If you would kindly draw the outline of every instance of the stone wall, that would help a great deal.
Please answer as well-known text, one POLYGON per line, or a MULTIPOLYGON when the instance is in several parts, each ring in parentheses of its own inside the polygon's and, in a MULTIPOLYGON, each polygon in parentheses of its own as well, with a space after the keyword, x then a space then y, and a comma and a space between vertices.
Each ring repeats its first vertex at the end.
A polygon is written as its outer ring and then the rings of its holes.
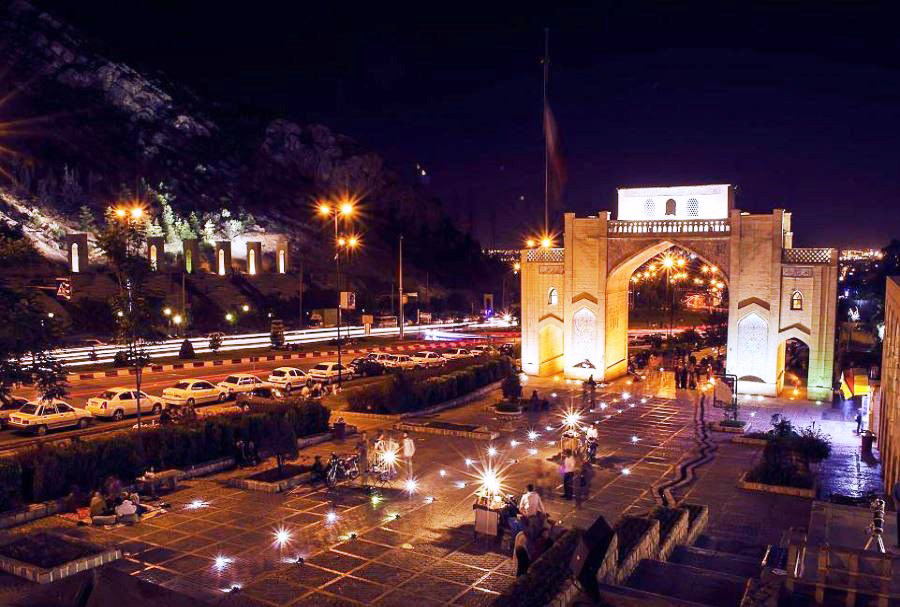
POLYGON ((659 545, 659 521, 641 517, 623 516, 614 529, 619 539, 619 561, 617 570, 612 582, 616 584, 623 584, 635 569, 642 559, 652 559, 657 557, 659 545), (639 527, 644 529, 638 535, 630 537, 639 527))
POLYGON ((882 355, 879 409, 877 413, 878 427, 873 429, 877 436, 879 450, 883 467, 884 488, 886 493, 890 493, 895 483, 900 482, 900 423, 898 423, 900 407, 900 279, 893 277, 887 279, 885 302, 885 319, 882 355))

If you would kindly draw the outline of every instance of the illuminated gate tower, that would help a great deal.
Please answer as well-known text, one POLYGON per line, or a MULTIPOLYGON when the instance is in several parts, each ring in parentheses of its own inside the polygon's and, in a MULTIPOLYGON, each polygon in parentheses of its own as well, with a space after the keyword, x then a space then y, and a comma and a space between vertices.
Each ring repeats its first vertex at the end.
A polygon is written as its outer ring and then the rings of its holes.
POLYGON ((569 378, 611 379, 623 375, 627 369, 628 291, 630 278, 637 268, 674 245, 692 252, 708 264, 719 267, 729 290, 727 373, 737 375, 741 393, 777 395, 784 384, 785 342, 794 337, 809 346, 808 395, 813 399, 831 397, 837 280, 837 250, 828 248, 792 248, 791 213, 778 208, 767 214, 752 214, 733 209, 734 189, 729 184, 675 187, 627 188, 618 189, 618 218, 612 221, 609 211, 580 219, 570 212, 564 215, 563 247, 521 250, 522 310, 522 367, 527 374, 547 376, 562 372, 569 378))

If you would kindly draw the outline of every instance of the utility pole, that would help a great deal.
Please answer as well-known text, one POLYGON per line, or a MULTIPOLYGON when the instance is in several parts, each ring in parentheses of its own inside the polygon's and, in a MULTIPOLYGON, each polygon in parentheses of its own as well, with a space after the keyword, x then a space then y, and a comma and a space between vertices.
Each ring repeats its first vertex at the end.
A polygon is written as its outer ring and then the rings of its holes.
POLYGON ((182 323, 186 322, 186 287, 185 282, 186 280, 184 271, 182 271, 181 276, 181 311, 182 323))
POLYGON ((403 279, 403 237, 401 234, 399 240, 399 276, 398 280, 399 304, 399 334, 401 342, 404 338, 404 326, 405 322, 404 317, 404 302, 403 279))

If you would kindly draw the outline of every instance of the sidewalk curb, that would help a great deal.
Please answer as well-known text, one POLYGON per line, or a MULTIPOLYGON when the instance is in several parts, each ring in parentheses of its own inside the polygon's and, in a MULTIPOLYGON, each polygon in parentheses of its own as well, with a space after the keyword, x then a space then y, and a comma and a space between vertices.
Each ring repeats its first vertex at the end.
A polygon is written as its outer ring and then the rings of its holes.
MULTIPOLYGON (((160 373, 178 370, 222 366, 226 364, 244 364, 254 362, 269 362, 281 360, 294 360, 338 355, 336 350, 321 351, 320 350, 296 353, 278 354, 206 361, 189 361, 159 365, 151 365, 143 369, 143 374, 154 373, 160 373)), ((66 375, 66 380, 70 382, 135 375, 134 369, 115 369, 86 373, 71 373, 66 375)), ((359 348, 342 351, 346 354, 364 354, 372 352, 398 352, 423 350, 423 345, 398 345, 379 348, 359 348)), ((457 343, 447 342, 436 344, 427 349, 444 349, 457 346, 457 343)), ((475 340, 465 343, 476 344, 487 343, 487 340, 475 340)))

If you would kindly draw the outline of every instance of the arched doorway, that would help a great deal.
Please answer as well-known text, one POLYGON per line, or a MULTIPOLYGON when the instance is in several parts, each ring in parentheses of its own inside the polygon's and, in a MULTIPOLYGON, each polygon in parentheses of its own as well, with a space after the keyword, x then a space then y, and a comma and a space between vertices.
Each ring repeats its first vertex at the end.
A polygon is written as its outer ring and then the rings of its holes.
POLYGON ((251 276, 256 274, 256 251, 251 248, 248 253, 248 272, 251 276))
POLYGON ((778 392, 784 392, 790 398, 805 398, 809 377, 810 349, 807 343, 795 336, 782 341, 779 345, 777 354, 778 374, 778 392))
POLYGON ((560 372, 563 368, 563 328, 561 319, 550 315, 542 321, 538 333, 538 349, 539 371, 540 375, 548 375, 560 372))
POLYGON ((151 244, 149 252, 150 262, 151 269, 156 270, 158 266, 157 259, 157 248, 155 244, 151 244))
POLYGON ((224 276, 226 272, 225 263, 225 253, 224 249, 219 249, 217 257, 218 257, 218 273, 220 276, 224 276))
MULTIPOLYGON (((627 371, 629 360, 639 351, 650 351, 663 354, 679 345, 681 341, 692 341, 711 350, 703 354, 716 359, 724 356, 727 334, 728 300, 728 279, 725 270, 683 243, 665 240, 650 244, 614 266, 607 276, 605 363, 606 375, 621 375, 627 371)), ((643 362, 643 356, 631 362, 643 362)))

